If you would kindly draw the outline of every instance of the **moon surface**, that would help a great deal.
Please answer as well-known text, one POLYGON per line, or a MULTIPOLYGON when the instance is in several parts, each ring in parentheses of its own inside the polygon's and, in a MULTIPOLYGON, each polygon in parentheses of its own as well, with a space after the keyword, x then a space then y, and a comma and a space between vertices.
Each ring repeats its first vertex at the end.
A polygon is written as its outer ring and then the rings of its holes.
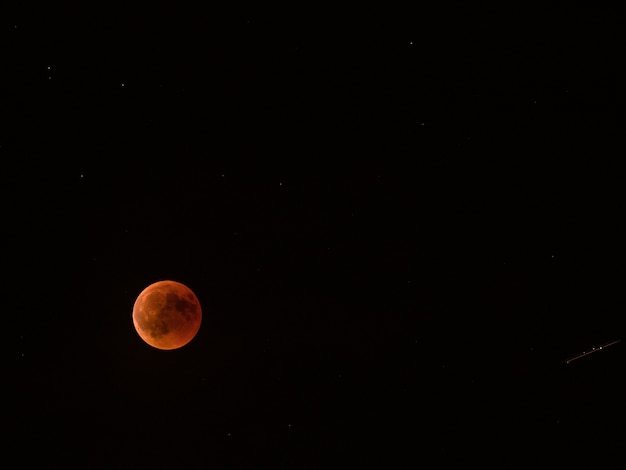
POLYGON ((201 306, 194 292, 184 284, 170 280, 162 280, 154 283, 145 288, 139 295, 134 304, 132 315, 134 326, 138 334, 146 343, 155 348, 163 350, 170 350, 179 348, 190 342, 195 336, 200 328, 202 317, 201 306))

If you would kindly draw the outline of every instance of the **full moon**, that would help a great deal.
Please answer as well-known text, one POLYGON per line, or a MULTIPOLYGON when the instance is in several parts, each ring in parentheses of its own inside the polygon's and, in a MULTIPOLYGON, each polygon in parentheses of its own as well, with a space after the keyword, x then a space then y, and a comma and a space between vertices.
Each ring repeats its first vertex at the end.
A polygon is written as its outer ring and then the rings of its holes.
POLYGON ((190 342, 196 335, 200 327, 202 316, 200 304, 194 292, 184 284, 170 280, 162 280, 154 283, 145 288, 139 295, 134 304, 132 315, 134 326, 138 334, 146 343, 155 348, 163 350, 170 350, 179 348, 190 342))

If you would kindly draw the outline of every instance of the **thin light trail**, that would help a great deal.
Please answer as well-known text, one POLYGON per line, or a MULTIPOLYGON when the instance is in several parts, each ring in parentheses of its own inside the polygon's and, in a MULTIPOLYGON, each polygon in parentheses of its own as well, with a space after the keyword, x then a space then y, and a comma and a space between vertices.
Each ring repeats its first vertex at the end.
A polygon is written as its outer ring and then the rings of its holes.
POLYGON ((616 340, 612 341, 593 348, 589 350, 583 352, 569 358, 564 361, 565 364, 568 364, 595 352, 605 349, 620 342, 621 338, 616 340))

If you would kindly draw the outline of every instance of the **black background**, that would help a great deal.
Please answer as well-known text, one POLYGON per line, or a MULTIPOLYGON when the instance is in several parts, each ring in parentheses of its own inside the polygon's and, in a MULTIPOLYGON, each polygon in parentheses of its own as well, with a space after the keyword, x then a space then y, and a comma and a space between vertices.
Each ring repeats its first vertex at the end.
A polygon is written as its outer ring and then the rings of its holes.
POLYGON ((227 11, 162 1, 148 7, 70 2, 44 8, 26 7, 4 14, 2 99, 6 123, 2 130, 4 259, 10 326, 10 431, 24 466, 41 457, 62 468, 320 468, 447 463, 576 462, 620 457, 624 435, 623 343, 564 366, 565 358, 622 337, 624 236, 623 153, 620 122, 624 77, 618 31, 623 20, 613 10, 555 2, 503 8, 441 6, 343 11, 302 6, 289 9, 241 6, 227 11), (133 299, 149 284, 165 278, 183 282, 196 292, 204 311, 199 335, 180 351, 158 351, 143 343, 132 328, 133 299))

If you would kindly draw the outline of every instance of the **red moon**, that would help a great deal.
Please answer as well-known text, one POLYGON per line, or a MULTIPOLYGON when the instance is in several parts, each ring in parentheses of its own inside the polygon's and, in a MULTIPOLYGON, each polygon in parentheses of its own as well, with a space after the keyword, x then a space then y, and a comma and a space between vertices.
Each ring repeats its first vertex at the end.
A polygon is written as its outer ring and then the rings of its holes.
POLYGON ((132 314, 134 326, 138 334, 146 343, 155 348, 163 350, 170 350, 179 348, 190 342, 195 336, 199 330, 202 318, 200 303, 192 290, 183 284, 175 281, 163 280, 154 283, 145 288, 139 295, 135 301, 132 314))

